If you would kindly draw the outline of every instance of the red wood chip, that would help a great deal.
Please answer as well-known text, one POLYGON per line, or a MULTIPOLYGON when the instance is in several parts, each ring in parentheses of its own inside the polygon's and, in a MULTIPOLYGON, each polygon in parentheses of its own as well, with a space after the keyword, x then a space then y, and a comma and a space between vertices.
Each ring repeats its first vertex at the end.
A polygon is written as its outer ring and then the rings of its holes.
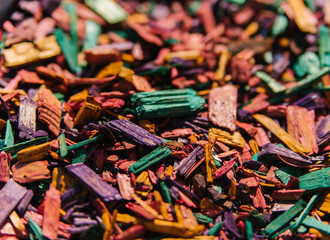
POLYGON ((56 136, 58 136, 60 131, 60 127, 62 111, 61 108, 61 103, 53 94, 49 89, 44 89, 39 92, 39 98, 37 103, 38 105, 38 111, 39 115, 38 117, 39 121, 45 124, 52 133, 56 136))
POLYGON ((60 219, 60 213, 61 203, 60 192, 52 185, 50 185, 50 189, 46 192, 45 203, 43 218, 42 225, 42 234, 46 237, 52 240, 57 239, 59 227, 60 219))

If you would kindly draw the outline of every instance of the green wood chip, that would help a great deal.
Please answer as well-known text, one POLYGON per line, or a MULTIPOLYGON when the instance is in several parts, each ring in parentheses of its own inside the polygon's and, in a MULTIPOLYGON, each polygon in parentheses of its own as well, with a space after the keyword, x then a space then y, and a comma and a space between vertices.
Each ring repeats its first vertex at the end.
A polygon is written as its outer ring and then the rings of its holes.
POLYGON ((297 215, 305 208, 306 204, 307 203, 302 200, 299 200, 296 204, 287 211, 282 214, 266 226, 264 230, 262 231, 264 235, 270 236, 274 234, 287 224, 297 215))
POLYGON ((299 187, 300 189, 304 189, 307 191, 318 191, 330 188, 330 168, 326 168, 319 170, 308 173, 300 177, 299 178, 299 187))
POLYGON ((118 23, 123 21, 126 20, 126 19, 128 15, 124 9, 118 4, 114 1, 108 0, 85 0, 85 4, 101 16, 108 22, 112 24, 118 23))

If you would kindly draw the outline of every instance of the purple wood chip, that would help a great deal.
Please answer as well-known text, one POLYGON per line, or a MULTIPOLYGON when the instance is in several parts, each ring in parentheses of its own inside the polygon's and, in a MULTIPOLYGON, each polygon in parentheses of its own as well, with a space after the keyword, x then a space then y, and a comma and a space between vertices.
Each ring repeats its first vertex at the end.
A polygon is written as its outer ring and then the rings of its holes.
POLYGON ((168 186, 175 186, 182 192, 187 196, 191 198, 195 203, 200 203, 201 199, 194 193, 190 191, 183 186, 178 182, 176 180, 172 180, 170 177, 166 176, 165 177, 165 181, 168 186))
POLYGON ((292 104, 292 105, 304 107, 308 110, 316 109, 325 108, 325 104, 320 93, 316 92, 311 92, 297 101, 292 104))
POLYGON ((10 215, 16 206, 21 200, 27 192, 27 189, 23 187, 17 183, 12 179, 10 179, 4 186, 1 190, 0 193, 0 226, 2 226, 5 221, 9 215, 10 215))
POLYGON ((107 202, 115 200, 121 200, 122 198, 117 189, 113 187, 105 181, 91 169, 89 167, 82 163, 76 163, 78 164, 74 164, 66 166, 65 168, 78 179, 79 182, 83 185, 90 191, 96 195, 96 196, 101 198, 104 202, 107 202))
POLYGON ((224 225, 225 229, 229 232, 236 238, 241 239, 241 235, 239 234, 239 230, 236 224, 235 218, 234 214, 230 211, 225 211, 224 214, 224 225))
POLYGON ((319 146, 320 145, 323 144, 329 141, 330 137, 330 115, 327 115, 326 117, 317 122, 316 127, 317 142, 319 146))
POLYGON ((157 137, 146 130, 135 124, 125 119, 119 119, 121 120, 116 120, 110 121, 104 125, 108 127, 114 132, 120 134, 138 144, 147 146, 152 147, 154 147, 162 144, 163 143, 161 139, 162 138, 157 137))
POLYGON ((203 154, 203 149, 201 146, 197 146, 186 158, 181 161, 177 169, 177 172, 181 175, 185 176, 195 165, 201 158, 200 159, 201 153, 200 155, 201 151, 203 154))
POLYGON ((23 217, 26 210, 30 202, 34 195, 33 190, 29 189, 28 189, 26 193, 19 203, 16 207, 17 212, 20 217, 23 217))
POLYGON ((172 119, 171 122, 171 126, 173 126, 175 128, 192 128, 195 132, 199 134, 202 133, 208 133, 208 130, 207 130, 196 125, 182 119, 172 119))
POLYGON ((278 145, 270 143, 268 143, 263 146, 261 151, 258 155, 259 160, 268 162, 269 161, 277 161, 279 160, 279 156, 285 160, 286 161, 292 164, 303 166, 312 164, 310 157, 300 155, 286 148, 278 146, 278 145))
POLYGON ((287 68, 290 64, 290 62, 287 58, 283 57, 280 57, 273 65, 273 70, 271 74, 271 77, 275 79, 278 79, 280 76, 287 68))

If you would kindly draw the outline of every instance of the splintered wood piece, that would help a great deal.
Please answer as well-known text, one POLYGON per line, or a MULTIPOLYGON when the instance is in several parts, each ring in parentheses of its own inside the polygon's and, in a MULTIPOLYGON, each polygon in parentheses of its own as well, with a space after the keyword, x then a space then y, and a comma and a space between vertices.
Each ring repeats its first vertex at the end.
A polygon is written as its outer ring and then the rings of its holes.
POLYGON ((74 120, 74 125, 77 126, 81 126, 84 124, 85 120, 93 120, 97 121, 99 118, 102 111, 102 103, 96 100, 95 100, 94 96, 88 96, 85 101, 83 105, 79 110, 75 119, 74 120))
POLYGON ((264 115, 260 114, 254 114, 253 117, 266 128, 269 130, 277 137, 289 147, 292 151, 303 154, 309 153, 309 150, 298 142, 297 140, 292 137, 278 125, 270 118, 264 115))
POLYGON ((27 191, 26 188, 23 187, 14 181, 14 180, 10 179, 4 186, 1 190, 0 193, 0 226, 2 226, 4 222, 7 218, 12 212, 21 199, 23 198, 27 191))
POLYGON ((200 159, 200 156, 203 156, 203 149, 201 146, 197 146, 188 156, 181 161, 177 168, 177 173, 180 175, 185 176, 189 173, 191 169, 193 169, 196 164, 200 159))
POLYGON ((209 118, 215 125, 229 129, 231 131, 235 131, 236 125, 235 125, 237 110, 237 88, 231 85, 227 85, 222 87, 211 89, 209 96, 209 118))
POLYGON ((37 106, 35 102, 32 100, 25 97, 20 97, 19 118, 19 122, 18 127, 20 131, 19 133, 19 137, 22 138, 33 139, 32 135, 35 133, 36 129, 36 110, 37 106))
POLYGON ((212 176, 213 174, 217 169, 215 165, 214 160, 212 154, 212 145, 209 143, 204 145, 205 149, 205 153, 206 171, 206 179, 208 183, 213 183, 213 178, 212 176))
POLYGON ((257 142, 259 147, 261 147, 266 144, 269 143, 270 143, 270 141, 267 135, 267 134, 263 128, 259 127, 255 128, 257 129, 257 133, 254 137, 257 142))
POLYGON ((265 162, 275 162, 279 160, 283 161, 287 164, 292 165, 304 166, 313 164, 310 157, 300 155, 284 147, 279 146, 275 144, 269 143, 265 145, 264 145, 261 151, 258 155, 258 161, 265 162))
POLYGON ((316 142, 315 116, 314 110, 309 111, 305 108, 297 106, 287 106, 287 130, 290 135, 299 142, 310 151, 310 154, 317 153, 318 151, 318 146, 316 142))
POLYGON ((133 193, 134 195, 134 190, 132 187, 131 182, 129 177, 125 174, 118 173, 116 177, 117 181, 117 184, 119 188, 120 192, 120 193, 125 200, 131 200, 132 196, 133 193))
POLYGON ((60 193, 53 185, 50 185, 50 189, 46 192, 44 210, 42 225, 42 235, 52 240, 57 239, 59 227, 61 202, 60 193))
POLYGON ((60 127, 62 111, 61 108, 61 103, 54 95, 49 89, 43 89, 39 92, 38 97, 38 103, 37 101, 38 109, 38 120, 47 126, 50 131, 56 136, 58 136, 60 132, 60 127))
POLYGON ((235 164, 238 157, 238 155, 237 155, 229 161, 225 162, 223 166, 218 169, 218 170, 213 173, 213 178, 219 178, 225 174, 230 170, 232 169, 235 164))
POLYGON ((50 174, 50 170, 47 168, 48 164, 48 161, 44 160, 46 161, 38 161, 27 163, 17 163, 14 165, 12 167, 13 176, 14 180, 22 184, 51 178, 50 174))
POLYGON ((10 177, 10 167, 9 159, 6 153, 5 152, 1 152, 0 155, 0 183, 5 183, 9 181, 10 177))
POLYGON ((236 147, 243 149, 245 145, 245 141, 244 139, 239 132, 229 132, 221 129, 215 128, 210 128, 209 133, 210 140, 211 139, 218 141, 231 146, 236 147))
POLYGON ((266 179, 266 181, 274 184, 279 183, 281 182, 276 178, 276 176, 275 171, 279 169, 278 168, 274 166, 271 166, 268 172, 267 173, 265 181, 266 179))
POLYGON ((114 200, 121 200, 122 198, 117 189, 113 187, 109 184, 106 182, 102 180, 102 178, 91 169, 89 167, 82 163, 76 163, 78 164, 74 164, 66 166, 65 168, 78 179, 79 182, 83 185, 90 191, 96 195, 101 198, 102 201, 107 202, 114 200))
POLYGON ((253 206, 257 208, 260 208, 265 209, 267 207, 265 199, 262 192, 262 191, 260 184, 257 188, 253 188, 249 191, 251 191, 251 194, 253 198, 253 206))

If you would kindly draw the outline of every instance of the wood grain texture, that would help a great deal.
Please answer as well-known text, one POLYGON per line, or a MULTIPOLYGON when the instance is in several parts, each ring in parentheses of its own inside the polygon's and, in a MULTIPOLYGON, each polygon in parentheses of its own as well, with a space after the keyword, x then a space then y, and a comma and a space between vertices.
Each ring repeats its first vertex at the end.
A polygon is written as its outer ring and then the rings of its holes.
POLYGON ((50 185, 50 189, 46 192, 44 212, 43 216, 42 227, 42 235, 52 240, 57 239, 59 227, 61 202, 60 193, 53 185, 50 185))
POLYGON ((223 127, 231 131, 235 131, 236 126, 235 124, 237 112, 237 88, 231 85, 221 87, 212 89, 209 95, 209 117, 212 123, 220 127, 223 127))
POLYGON ((297 106, 287 106, 287 130, 290 135, 299 142, 310 151, 310 154, 317 153, 318 151, 318 147, 316 141, 315 117, 314 110, 309 111, 305 108, 297 106))

